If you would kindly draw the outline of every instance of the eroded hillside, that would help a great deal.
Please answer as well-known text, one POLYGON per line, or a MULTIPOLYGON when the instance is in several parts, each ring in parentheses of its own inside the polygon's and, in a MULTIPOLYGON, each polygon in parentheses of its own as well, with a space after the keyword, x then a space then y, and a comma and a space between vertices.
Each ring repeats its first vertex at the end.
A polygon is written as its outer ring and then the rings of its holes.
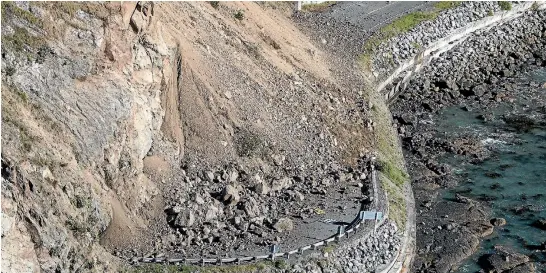
POLYGON ((74 3, 2 2, 2 270, 8 272, 60 272, 113 271, 134 257, 156 252, 217 254, 252 250, 292 236, 290 225, 299 226, 299 221, 322 214, 352 217, 360 202, 358 184, 368 175, 360 159, 371 151, 370 123, 355 83, 347 84, 333 61, 289 20, 294 6, 289 3, 238 3, 228 2, 156 3, 150 2, 74 3), (327 199, 341 192, 348 196, 327 199), (240 238, 241 230, 253 230, 240 238))

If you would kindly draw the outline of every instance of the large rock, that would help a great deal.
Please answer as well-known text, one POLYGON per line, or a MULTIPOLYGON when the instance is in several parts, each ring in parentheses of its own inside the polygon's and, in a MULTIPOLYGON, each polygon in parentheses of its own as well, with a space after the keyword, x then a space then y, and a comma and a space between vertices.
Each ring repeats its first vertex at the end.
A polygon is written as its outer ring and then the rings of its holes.
POLYGON ((278 179, 273 181, 271 188, 272 191, 279 191, 283 189, 287 188, 292 185, 292 181, 290 178, 286 177, 284 178, 278 179))
POLYGON ((503 218, 494 218, 490 220, 490 223, 494 226, 502 226, 506 225, 506 220, 503 218))
POLYGON ((276 231, 280 232, 289 231, 293 230, 294 226, 293 222, 291 219, 287 218, 280 218, 275 224, 274 226, 273 226, 276 231))
POLYGON ((243 204, 243 209, 249 217, 253 218, 261 214, 261 212, 257 202, 253 197, 249 197, 243 204))
POLYGON ((217 218, 220 210, 219 209, 219 208, 214 205, 211 204, 205 214, 205 221, 208 222, 209 222, 217 218))
POLYGON ((191 227, 195 222, 195 217, 193 213, 193 212, 186 210, 176 215, 173 225, 175 227, 191 227))
POLYGON ((222 198, 222 201, 229 205, 236 205, 240 200, 239 192, 237 188, 236 187, 231 185, 227 185, 223 190, 221 194, 222 198))
POLYGON ((257 193, 261 195, 265 195, 269 193, 271 191, 271 187, 269 186, 267 182, 266 182, 261 178, 259 174, 257 174, 251 178, 251 182, 253 185, 253 190, 257 193))

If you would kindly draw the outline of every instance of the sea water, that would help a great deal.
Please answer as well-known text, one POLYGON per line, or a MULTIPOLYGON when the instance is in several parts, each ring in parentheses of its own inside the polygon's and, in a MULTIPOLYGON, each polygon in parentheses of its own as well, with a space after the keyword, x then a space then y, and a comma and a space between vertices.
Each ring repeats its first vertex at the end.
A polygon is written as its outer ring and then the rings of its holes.
MULTIPOLYGON (((546 219, 546 128, 533 128, 527 131, 519 131, 504 124, 501 118, 508 111, 515 110, 523 114, 531 103, 535 103, 538 96, 546 101, 546 89, 526 86, 534 89, 534 94, 530 96, 523 92, 515 94, 516 100, 511 103, 502 104, 494 109, 474 109, 468 112, 458 107, 445 108, 436 118, 438 131, 449 135, 468 134, 478 138, 491 152, 491 157, 480 163, 472 164, 460 157, 446 157, 441 160, 452 165, 459 181, 458 186, 444 192, 444 198, 452 198, 458 192, 464 192, 463 195, 482 201, 491 208, 492 216, 505 218, 507 222, 506 226, 496 227, 493 234, 483 239, 477 252, 463 262, 456 272, 479 272, 478 258, 487 253, 493 253, 493 247, 497 245, 505 246, 525 255, 533 255, 532 246, 537 246, 546 241, 546 231, 533 227, 532 223, 538 219, 546 219), (486 112, 493 113, 493 121, 486 122, 476 117, 486 112)), ((543 84, 546 80, 546 69, 540 69, 527 74, 519 80, 523 84, 532 81, 543 84)), ((538 253, 537 258, 544 260, 544 256, 538 253)))

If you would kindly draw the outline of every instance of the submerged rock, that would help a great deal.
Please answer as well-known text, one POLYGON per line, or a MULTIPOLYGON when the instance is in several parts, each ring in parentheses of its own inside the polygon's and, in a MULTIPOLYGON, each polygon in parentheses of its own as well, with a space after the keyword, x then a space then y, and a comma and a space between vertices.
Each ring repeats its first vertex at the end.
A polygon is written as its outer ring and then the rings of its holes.
POLYGON ((490 223, 494 226, 502 226, 506 225, 507 222, 506 221, 504 218, 494 218, 490 220, 490 223))
POLYGON ((540 229, 545 230, 546 230, 546 219, 540 219, 533 222, 532 226, 533 226, 540 229))
POLYGON ((486 254, 479 258, 479 264, 483 269, 495 272, 502 272, 514 269, 518 266, 526 263, 530 260, 528 256, 518 253, 504 247, 496 246, 494 254, 486 254))

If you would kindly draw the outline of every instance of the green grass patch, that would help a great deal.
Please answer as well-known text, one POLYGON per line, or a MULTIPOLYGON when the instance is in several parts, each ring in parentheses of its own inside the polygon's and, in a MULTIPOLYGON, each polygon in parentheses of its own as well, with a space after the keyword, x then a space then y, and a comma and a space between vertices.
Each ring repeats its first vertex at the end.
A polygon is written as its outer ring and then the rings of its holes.
POLYGON ((389 161, 380 161, 380 169, 391 181, 397 185, 397 186, 402 187, 405 182, 408 181, 409 177, 405 172, 398 168, 392 163, 389 161))
POLYGON ((326 10, 330 7, 337 3, 335 2, 337 1, 327 1, 323 2, 314 4, 306 4, 302 5, 302 10, 308 12, 322 12, 326 10))
POLYGON ((401 189, 391 183, 388 182, 386 177, 380 175, 379 179, 380 179, 382 187, 387 194, 389 205, 389 218, 392 219, 400 230, 404 230, 407 220, 407 212, 405 200, 402 193, 401 189))
POLYGON ((381 32, 386 34, 391 37, 392 37, 401 33, 404 33, 412 29, 421 22, 434 19, 437 17, 438 13, 437 11, 433 11, 429 12, 425 11, 417 11, 419 12, 414 12, 399 18, 392 22, 391 24, 387 25, 381 29, 381 32))
POLYGON ((462 4, 462 2, 460 1, 442 1, 434 4, 435 9, 438 11, 440 11, 456 7, 462 4))
POLYGON ((2 37, 3 41, 2 41, 5 45, 14 49, 20 52, 24 50, 26 45, 27 46, 33 49, 36 49, 44 45, 45 45, 45 40, 41 37, 34 36, 29 33, 27 29, 19 27, 14 27, 14 33, 10 35, 6 35, 2 37))
POLYGON ((373 122, 375 123, 374 135, 375 143, 375 147, 379 153, 379 161, 390 162, 389 166, 404 166, 404 159, 400 147, 397 131, 392 125, 392 116, 383 97, 379 94, 373 94, 369 99, 373 106, 371 113, 373 122))
POLYGON ((42 21, 40 19, 30 12, 20 8, 16 6, 13 2, 7 1, 2 1, 1 5, 2 13, 2 19, 4 19, 8 13, 26 21, 34 25, 40 26, 42 25, 42 21))
POLYGON ((278 269, 287 269, 289 266, 286 262, 285 260, 279 259, 274 262, 274 267, 278 269))
POLYGON ((375 148, 378 153, 379 170, 381 171, 378 176, 383 188, 388 195, 389 209, 389 218, 393 220, 399 228, 404 228, 407 217, 405 200, 403 194, 402 186, 410 179, 404 169, 404 160, 397 132, 393 125, 392 116, 382 95, 369 90, 369 99, 373 106, 371 113, 375 126, 374 132, 375 148))
POLYGON ((322 250, 323 253, 331 253, 335 250, 335 246, 330 244, 330 245, 324 247, 322 250))
POLYGON ((510 2, 506 1, 499 1, 498 4, 502 10, 508 11, 512 9, 512 4, 510 2))

